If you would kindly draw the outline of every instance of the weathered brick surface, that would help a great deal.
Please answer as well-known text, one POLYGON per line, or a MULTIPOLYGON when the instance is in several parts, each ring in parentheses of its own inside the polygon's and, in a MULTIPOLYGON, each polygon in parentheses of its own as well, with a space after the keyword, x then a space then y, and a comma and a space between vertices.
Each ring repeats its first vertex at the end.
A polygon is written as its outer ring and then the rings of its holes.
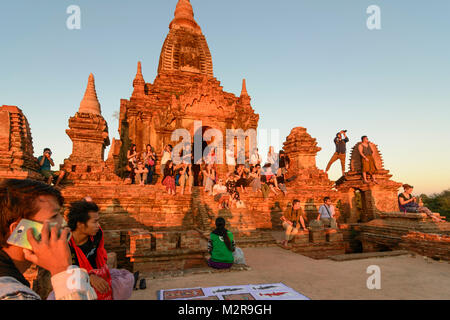
POLYGON ((410 232, 402 237, 402 240, 399 246, 403 249, 415 252, 421 255, 436 259, 440 259, 450 261, 450 236, 446 235, 434 234, 427 234, 419 232, 410 232))
POLYGON ((30 127, 26 118, 21 109, 15 106, 4 105, 0 107, 0 180, 10 178, 44 180, 39 171, 39 167, 37 161, 33 154, 33 147, 30 127))
MULTIPOLYGON (((365 252, 377 251, 381 249, 388 249, 395 250, 408 247, 414 251, 414 247, 426 256, 433 255, 434 250, 433 247, 439 248, 441 243, 444 247, 449 245, 447 240, 450 233, 450 223, 446 222, 436 223, 425 214, 417 213, 406 213, 395 212, 391 213, 383 213, 380 218, 361 225, 361 239, 363 246, 365 252), (426 252, 428 247, 429 253, 426 252)), ((449 253, 444 250, 439 253, 441 258, 449 253)))

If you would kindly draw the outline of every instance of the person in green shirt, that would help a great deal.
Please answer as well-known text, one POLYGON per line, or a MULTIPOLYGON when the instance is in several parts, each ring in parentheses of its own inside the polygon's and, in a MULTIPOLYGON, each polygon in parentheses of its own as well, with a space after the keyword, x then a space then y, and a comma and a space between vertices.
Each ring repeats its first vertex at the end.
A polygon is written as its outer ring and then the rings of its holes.
POLYGON ((212 257, 208 261, 208 265, 213 268, 220 269, 225 269, 229 268, 233 265, 234 261, 233 253, 235 249, 234 237, 232 233, 225 228, 226 223, 224 218, 218 217, 215 222, 216 228, 210 235, 210 238, 208 242, 208 250, 212 257))

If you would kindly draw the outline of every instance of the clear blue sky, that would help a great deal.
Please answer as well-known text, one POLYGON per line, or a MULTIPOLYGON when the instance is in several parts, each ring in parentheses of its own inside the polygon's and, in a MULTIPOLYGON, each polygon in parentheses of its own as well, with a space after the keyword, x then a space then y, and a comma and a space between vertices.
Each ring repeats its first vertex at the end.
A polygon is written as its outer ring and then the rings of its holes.
MULTIPOLYGON (((364 133, 381 147, 386 167, 394 174, 394 180, 413 184, 416 192, 439 192, 450 187, 450 126, 450 1, 372 0, 279 0, 191 0, 197 21, 205 34, 213 57, 214 73, 226 91, 240 94, 242 77, 246 79, 254 110, 260 114, 259 129, 280 129, 281 144, 294 126, 305 126, 322 148, 317 157, 318 167, 323 169, 333 153, 332 137, 341 129, 348 129, 352 147, 364 133), (374 4, 381 8, 381 30, 369 31, 366 26, 367 7, 374 4)), ((118 121, 112 116, 119 108, 121 98, 130 98, 137 60, 142 60, 144 79, 152 83, 156 75, 160 51, 178 0, 70 0, 51 0, 29 1, 0 1, 0 104, 18 105, 23 110, 31 125, 36 157, 46 145, 52 148, 56 162, 60 163, 71 154, 72 143, 64 131, 68 128, 68 119, 76 113, 85 90, 89 73, 94 73, 103 115, 108 122, 110 137, 118 137, 118 121), (73 3, 81 7, 81 30, 66 29, 67 7, 73 3)), ((340 169, 336 162, 330 173, 330 178, 337 179, 340 169)))

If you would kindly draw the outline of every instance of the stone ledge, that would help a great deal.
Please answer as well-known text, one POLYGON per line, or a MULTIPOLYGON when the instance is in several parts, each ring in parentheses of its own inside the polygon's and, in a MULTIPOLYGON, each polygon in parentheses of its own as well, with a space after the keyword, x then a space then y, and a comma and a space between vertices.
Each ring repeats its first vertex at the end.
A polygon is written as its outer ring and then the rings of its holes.
POLYGON ((409 251, 403 250, 394 250, 396 251, 375 252, 346 254, 340 255, 331 256, 328 258, 334 261, 346 261, 362 259, 375 258, 388 257, 404 255, 411 254, 409 251))
POLYGON ((250 266, 245 265, 241 265, 235 264, 229 269, 225 269, 221 270, 215 269, 209 267, 201 268, 196 268, 181 270, 170 271, 148 272, 141 273, 142 278, 151 279, 163 279, 183 277, 192 275, 201 274, 211 274, 233 272, 244 271, 248 271, 252 270, 250 266))

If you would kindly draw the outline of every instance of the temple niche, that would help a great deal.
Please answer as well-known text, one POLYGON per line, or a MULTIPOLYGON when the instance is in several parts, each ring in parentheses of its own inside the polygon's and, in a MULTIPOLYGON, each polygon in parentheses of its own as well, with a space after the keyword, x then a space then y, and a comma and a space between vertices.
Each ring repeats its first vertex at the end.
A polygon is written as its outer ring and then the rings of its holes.
POLYGON ((374 176, 378 184, 372 182, 364 183, 362 176, 362 163, 358 148, 361 143, 360 141, 352 149, 350 159, 349 170, 345 175, 336 181, 336 188, 342 195, 343 210, 345 215, 349 222, 364 222, 369 221, 377 217, 379 212, 395 212, 399 211, 397 194, 401 184, 390 179, 393 176, 384 167, 382 156, 377 145, 372 145, 374 153, 373 156, 377 170, 374 176))
MULTIPOLYGON (((194 139, 194 135, 200 128, 195 127, 195 122, 201 122, 201 134, 210 129, 218 129, 222 134, 223 138, 222 145, 225 149, 226 129, 257 129, 259 117, 254 111, 250 103, 251 99, 247 92, 245 80, 243 81, 241 95, 238 97, 231 93, 225 92, 219 81, 214 77, 212 59, 206 40, 199 26, 195 20, 192 6, 188 0, 180 0, 177 5, 174 18, 170 24, 168 34, 162 48, 158 68, 158 73, 153 83, 146 83, 143 76, 141 62, 138 62, 137 72, 133 84, 133 92, 129 100, 123 98, 120 103, 120 114, 119 125, 120 143, 116 141, 117 150, 110 156, 117 162, 117 172, 121 173, 126 165, 126 153, 132 144, 136 144, 138 153, 143 152, 147 144, 151 144, 159 156, 166 144, 176 145, 179 141, 172 141, 171 137, 173 130, 181 128, 188 130, 191 136, 191 144, 194 139)), ((223 163, 225 163, 225 153, 223 153, 223 163)))
POLYGON ((42 176, 39 172, 39 166, 36 159, 33 154, 34 152, 30 127, 27 119, 21 110, 16 106, 4 105, 0 107, 0 179, 16 178, 17 179, 30 179, 43 180, 42 176))

